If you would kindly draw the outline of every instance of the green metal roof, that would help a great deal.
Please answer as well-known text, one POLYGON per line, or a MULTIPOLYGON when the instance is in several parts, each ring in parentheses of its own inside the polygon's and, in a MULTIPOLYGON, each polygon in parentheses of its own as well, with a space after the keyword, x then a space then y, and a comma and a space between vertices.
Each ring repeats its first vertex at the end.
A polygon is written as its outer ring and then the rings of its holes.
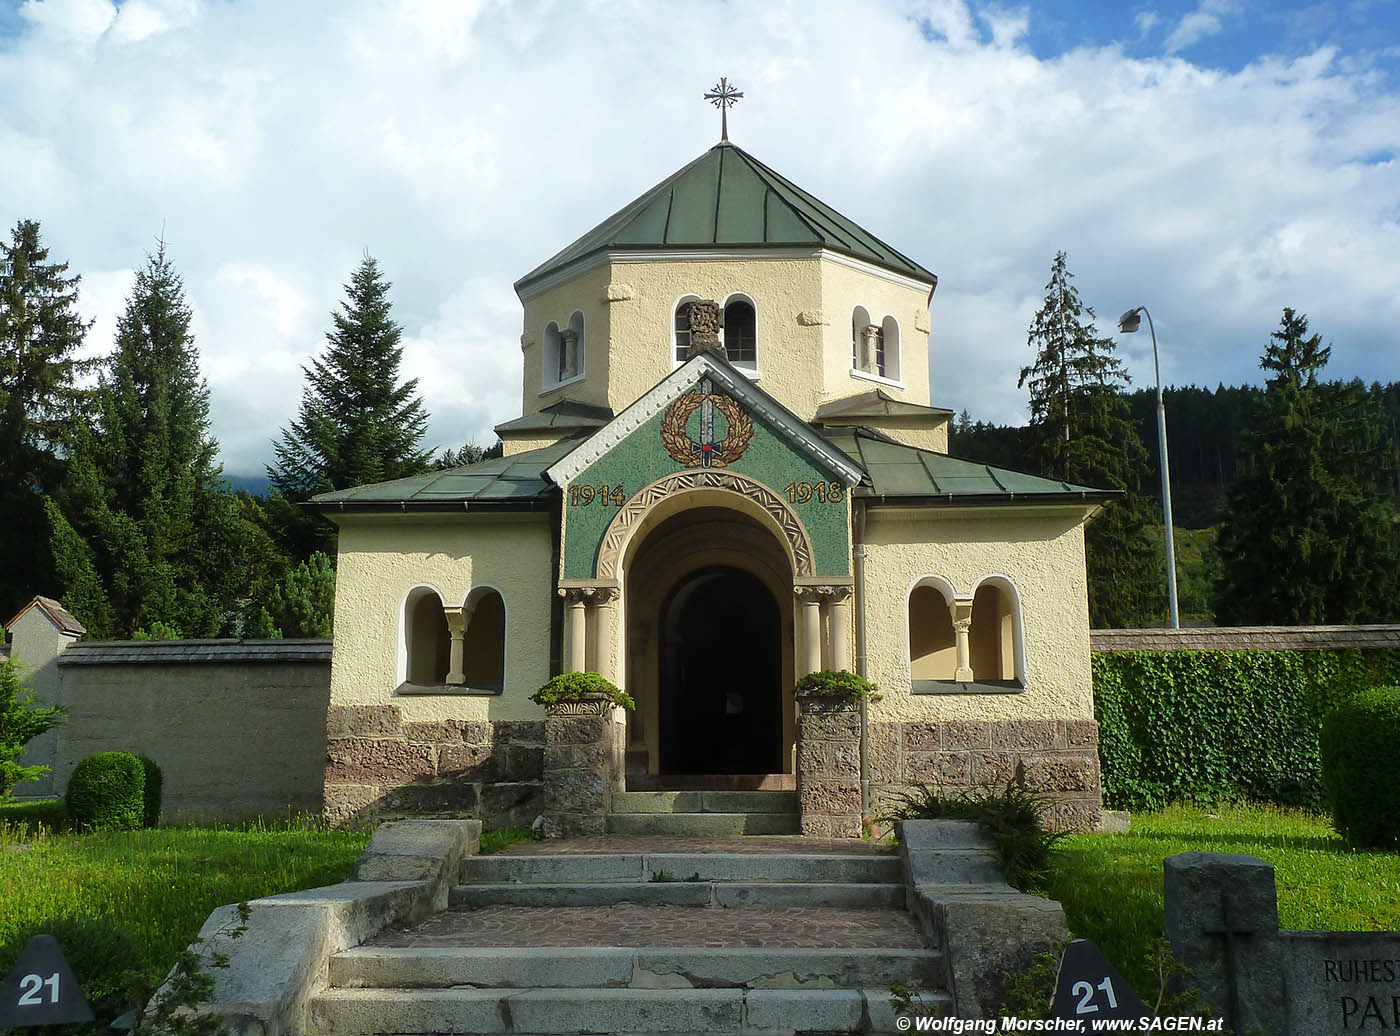
POLYGON ((1122 493, 1077 485, 906 446, 864 429, 825 429, 826 438, 864 466, 870 485, 857 493, 889 503, 926 503, 1025 504, 1059 502, 1100 503, 1119 497, 1122 493))
POLYGON ((546 507, 554 487, 544 477, 544 470, 578 446, 579 439, 567 439, 550 446, 456 468, 430 472, 406 478, 317 495, 305 504, 310 509, 332 513, 344 511, 395 511, 530 510, 546 507))
POLYGON ((516 282, 516 291, 570 264, 599 252, 678 248, 790 246, 825 247, 933 285, 938 278, 930 271, 866 231, 733 144, 725 140, 648 191, 516 282))
POLYGON ((614 416, 612 409, 565 399, 543 408, 539 412, 510 420, 494 427, 497 434, 541 431, 558 433, 563 430, 590 430, 605 426, 614 416))
POLYGON ((877 388, 872 391, 834 400, 821 404, 816 411, 814 422, 819 425, 828 420, 839 419, 845 421, 858 418, 919 418, 951 416, 954 412, 950 409, 926 406, 898 400, 883 389, 877 388))

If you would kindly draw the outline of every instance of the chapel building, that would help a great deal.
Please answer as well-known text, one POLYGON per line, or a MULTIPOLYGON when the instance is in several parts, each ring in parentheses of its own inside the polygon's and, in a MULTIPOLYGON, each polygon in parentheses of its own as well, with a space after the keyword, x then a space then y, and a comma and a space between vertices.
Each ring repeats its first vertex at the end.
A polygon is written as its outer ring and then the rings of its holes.
POLYGON ((555 831, 636 830, 615 820, 629 791, 751 790, 799 793, 796 813, 776 807, 739 829, 854 835, 891 795, 922 782, 953 791, 1017 779, 1054 801, 1060 827, 1092 828, 1101 809, 1084 556, 1084 523, 1115 495, 948 455, 949 411, 930 400, 929 331, 935 275, 725 139, 515 282, 524 310, 522 416, 497 426, 505 455, 475 465, 321 495, 310 504, 340 527, 326 781, 326 811, 335 820, 404 813, 480 815, 490 827, 545 816, 555 831), (597 671, 634 696, 636 711, 612 715, 616 745, 591 754, 551 726, 530 696, 554 674, 597 671), (793 686, 807 672, 848 669, 876 682, 883 697, 837 723, 805 724, 793 686))

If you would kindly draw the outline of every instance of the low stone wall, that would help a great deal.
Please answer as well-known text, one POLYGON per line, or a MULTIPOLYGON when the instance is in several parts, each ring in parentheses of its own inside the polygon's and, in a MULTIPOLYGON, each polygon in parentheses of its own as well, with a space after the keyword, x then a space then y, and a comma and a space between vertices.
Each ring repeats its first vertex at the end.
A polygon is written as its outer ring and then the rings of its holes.
POLYGON ((1400 625, 1356 625, 1352 626, 1299 626, 1211 627, 1168 629, 1093 630, 1090 634, 1091 650, 1097 654, 1133 651, 1268 650, 1360 650, 1400 649, 1400 625))
POLYGON ((58 654, 56 698, 68 711, 66 722, 54 731, 53 792, 62 795, 74 767, 84 757, 101 751, 127 751, 152 757, 164 772, 162 821, 225 819, 258 814, 319 813, 322 807, 321 776, 329 686, 330 641, 215 641, 77 642, 58 654))
POLYGON ((894 723, 870 722, 867 751, 872 795, 877 808, 919 783, 953 794, 970 790, 999 789, 1020 772, 1027 790, 1052 801, 1051 823, 1057 830, 1094 831, 1100 820, 1101 804, 1098 726, 1094 720, 1026 720, 1022 721, 910 721, 894 723))
POLYGON ((333 824, 362 823, 394 816, 426 816, 479 817, 488 829, 529 825, 542 810, 544 733, 543 721, 460 721, 404 722, 399 706, 331 706, 325 715, 326 737, 324 780, 326 818, 333 824))

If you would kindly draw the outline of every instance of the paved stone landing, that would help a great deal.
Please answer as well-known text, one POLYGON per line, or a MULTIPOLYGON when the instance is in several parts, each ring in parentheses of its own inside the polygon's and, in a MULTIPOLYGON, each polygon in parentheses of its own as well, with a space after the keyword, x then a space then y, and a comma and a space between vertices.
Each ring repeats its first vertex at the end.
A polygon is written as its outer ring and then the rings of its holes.
POLYGON ((903 910, 857 910, 811 907, 780 907, 733 909, 622 905, 596 908, 504 906, 442 912, 414 926, 386 931, 365 945, 381 947, 695 947, 718 948, 923 948, 926 944, 913 918, 903 910))
POLYGON ((844 856, 893 856, 897 854, 896 847, 890 844, 852 839, 817 839, 797 835, 737 836, 716 838, 663 835, 609 836, 514 843, 495 856, 547 856, 577 854, 660 854, 671 853, 839 855, 844 856))

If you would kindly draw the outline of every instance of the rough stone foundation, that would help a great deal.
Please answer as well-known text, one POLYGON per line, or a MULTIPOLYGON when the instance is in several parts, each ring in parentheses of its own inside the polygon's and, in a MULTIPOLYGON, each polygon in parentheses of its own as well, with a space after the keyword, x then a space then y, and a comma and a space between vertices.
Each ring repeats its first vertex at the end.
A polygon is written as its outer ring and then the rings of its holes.
POLYGON ((544 725, 545 748, 543 761, 545 834, 547 838, 597 836, 605 833, 610 797, 623 771, 625 726, 616 721, 612 706, 570 706, 548 708, 544 725))
POLYGON ((398 705, 378 706, 331 706, 327 713, 327 747, 325 777, 325 816, 334 825, 365 823, 398 816, 442 816, 480 819, 486 829, 529 825, 543 808, 544 723, 537 721, 462 721, 404 722, 398 705))
POLYGON ((872 794, 878 811, 898 794, 922 783, 951 795, 967 791, 1000 790, 1021 766, 1027 790, 1051 801, 1050 824, 1058 830, 1085 831, 1095 830, 1102 809, 1097 723, 1092 720, 1019 720, 1011 721, 910 721, 894 723, 869 723, 868 759, 872 794))
POLYGON ((860 716, 855 702, 836 698, 799 697, 799 715, 797 725, 797 785, 802 835, 821 837, 859 837, 861 832, 860 746, 860 716))

